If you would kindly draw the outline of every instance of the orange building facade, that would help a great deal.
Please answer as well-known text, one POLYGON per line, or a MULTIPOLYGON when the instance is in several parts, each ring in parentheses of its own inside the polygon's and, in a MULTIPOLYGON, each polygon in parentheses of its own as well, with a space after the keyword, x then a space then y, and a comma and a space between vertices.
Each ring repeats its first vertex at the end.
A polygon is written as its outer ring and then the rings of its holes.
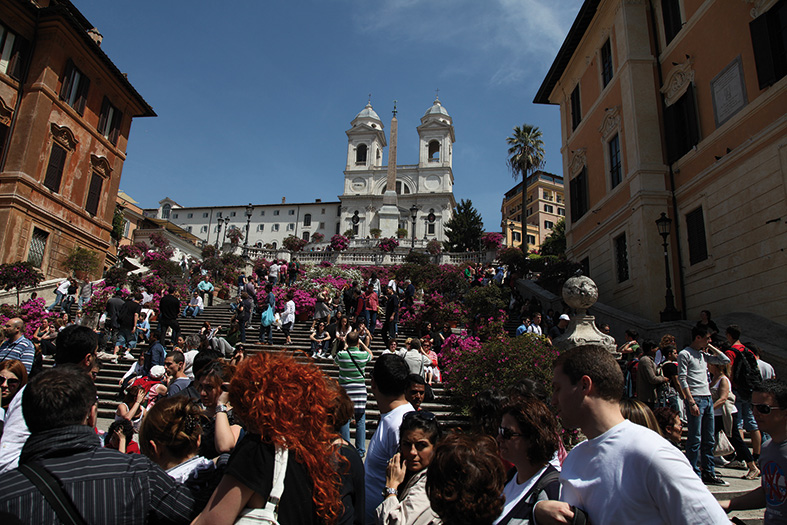
POLYGON ((563 177, 538 170, 527 177, 525 181, 518 183, 505 194, 501 207, 502 223, 505 233, 507 245, 511 247, 518 247, 524 242, 528 244, 528 249, 537 249, 551 233, 554 226, 557 222, 565 217, 565 203, 563 177))
POLYGON ((655 321, 666 308, 664 243, 655 222, 664 212, 671 220, 667 251, 669 274, 677 308, 684 319, 698 319, 702 308, 718 313, 750 312, 787 324, 787 258, 783 249, 787 244, 787 62, 785 51, 787 0, 585 0, 569 33, 536 96, 535 103, 560 105, 564 172, 568 187, 567 240, 569 258, 582 263, 599 287, 600 301, 655 321))
POLYGON ((70 2, 63 0, 8 0, 0 4, 0 263, 27 260, 38 266, 48 279, 67 275, 63 260, 75 245, 97 251, 103 260, 111 244, 110 233, 132 117, 156 116, 151 108, 100 48, 101 35, 70 2))

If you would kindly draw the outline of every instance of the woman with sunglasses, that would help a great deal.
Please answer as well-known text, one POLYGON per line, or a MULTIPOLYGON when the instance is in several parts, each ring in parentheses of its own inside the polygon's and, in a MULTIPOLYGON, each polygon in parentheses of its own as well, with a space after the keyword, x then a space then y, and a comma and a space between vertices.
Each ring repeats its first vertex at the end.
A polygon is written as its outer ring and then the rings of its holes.
POLYGON ((514 464, 514 468, 509 471, 504 491, 505 505, 501 514, 494 523, 505 524, 512 522, 525 524, 530 523, 533 508, 538 501, 550 499, 558 499, 559 493, 558 472, 549 462, 558 448, 557 425, 555 417, 544 403, 532 398, 521 398, 503 408, 498 437, 498 444, 502 458, 514 464))
POLYGON ((0 362, 0 406, 2 409, 0 416, 0 421, 4 421, 5 417, 5 412, 10 402, 21 388, 26 384, 28 377, 27 371, 21 361, 13 359, 0 362))
POLYGON ((376 510, 378 524, 426 525, 440 522, 438 516, 431 508, 426 491, 426 480, 427 470, 433 459, 435 446, 441 435, 441 430, 434 414, 424 411, 406 413, 400 427, 400 451, 389 461, 386 472, 385 498, 376 510))

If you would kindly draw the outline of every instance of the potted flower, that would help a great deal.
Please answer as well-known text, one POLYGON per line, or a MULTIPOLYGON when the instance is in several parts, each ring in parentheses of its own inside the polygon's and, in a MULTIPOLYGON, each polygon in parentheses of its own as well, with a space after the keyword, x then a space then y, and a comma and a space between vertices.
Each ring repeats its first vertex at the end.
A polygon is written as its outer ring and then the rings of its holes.
POLYGON ((321 243, 324 239, 324 235, 318 232, 314 232, 311 236, 311 242, 315 244, 321 243))
POLYGON ((384 252, 388 253, 393 252, 395 248, 399 246, 399 242, 393 237, 388 237, 390 238, 385 238, 380 241, 378 245, 379 249, 384 252))
POLYGON ((400 239, 404 239, 407 235, 408 231, 404 228, 398 228, 396 231, 396 236, 400 239))
POLYGON ((371 236, 376 239, 379 239, 381 235, 382 231, 381 229, 377 228, 371 228, 370 231, 371 236))
POLYGON ((292 252, 297 252, 301 250, 309 242, 294 235, 290 235, 282 241, 282 245, 288 250, 292 252))
POLYGON ((346 250, 349 246, 349 239, 345 236, 337 234, 331 238, 330 247, 332 251, 340 252, 346 250))
POLYGON ((442 249, 442 243, 435 239, 428 241, 426 248, 427 252, 432 255, 437 255, 441 253, 442 249))

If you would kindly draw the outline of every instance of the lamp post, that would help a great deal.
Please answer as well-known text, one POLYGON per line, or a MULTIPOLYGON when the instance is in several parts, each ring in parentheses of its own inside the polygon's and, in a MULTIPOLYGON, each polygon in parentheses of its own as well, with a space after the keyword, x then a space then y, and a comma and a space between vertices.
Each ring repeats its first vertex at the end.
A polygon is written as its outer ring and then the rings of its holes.
POLYGON ((510 231, 511 242, 509 243, 509 247, 514 247, 514 237, 515 225, 513 221, 508 222, 508 227, 510 231))
POLYGON ((254 208, 250 202, 246 208, 245 213, 247 220, 246 229, 246 233, 244 241, 243 254, 244 258, 248 256, 248 241, 249 237, 250 221, 253 214, 254 208))
POLYGON ((230 220, 230 216, 229 218, 228 216, 224 218, 224 234, 222 240, 222 248, 226 241, 226 237, 229 226, 230 220))
POLYGON ((674 307, 674 296, 672 291, 667 246, 667 239, 670 234, 671 224, 671 219, 667 217, 666 213, 662 212, 659 218, 655 221, 657 225, 659 233, 662 237, 663 241, 664 258, 665 262, 666 290, 665 300, 666 304, 665 309, 660 314, 660 318, 661 322, 672 321, 677 320, 681 318, 681 313, 674 307))
POLYGON ((215 246, 218 250, 219 246, 219 238, 221 237, 221 233, 223 225, 223 221, 220 217, 217 221, 217 224, 218 228, 216 237, 215 246))
POLYGON ((416 222, 418 210, 418 206, 415 204, 413 204, 410 209, 410 212, 412 220, 412 233, 411 250, 414 249, 415 237, 416 222))

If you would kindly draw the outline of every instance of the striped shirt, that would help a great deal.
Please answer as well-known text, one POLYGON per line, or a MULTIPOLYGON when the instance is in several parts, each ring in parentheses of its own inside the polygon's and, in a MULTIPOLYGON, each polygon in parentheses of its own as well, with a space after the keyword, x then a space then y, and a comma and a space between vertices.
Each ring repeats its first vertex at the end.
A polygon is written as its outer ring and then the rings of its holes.
POLYGON ((338 381, 341 386, 350 383, 365 383, 365 378, 364 371, 366 364, 370 361, 372 356, 368 352, 360 350, 358 347, 350 347, 337 353, 335 357, 335 362, 339 368, 339 376, 338 381), (349 353, 352 352, 352 357, 349 353))
POLYGON ((0 361, 11 360, 20 360, 29 374, 35 357, 35 348, 32 342, 24 336, 20 336, 16 341, 11 342, 7 340, 0 345, 0 361))
MULTIPOLYGON (((19 463, 38 462, 60 482, 65 492, 87 523, 115 523, 132 524, 155 523, 187 523, 195 516, 195 497, 186 486, 177 483, 163 470, 146 457, 138 454, 123 454, 113 450, 101 448, 99 438, 91 427, 76 425, 35 433, 30 436, 23 450, 19 463)), ((0 475, 0 512, 7 512, 26 523, 60 523, 55 512, 37 488, 17 469, 0 475)))

